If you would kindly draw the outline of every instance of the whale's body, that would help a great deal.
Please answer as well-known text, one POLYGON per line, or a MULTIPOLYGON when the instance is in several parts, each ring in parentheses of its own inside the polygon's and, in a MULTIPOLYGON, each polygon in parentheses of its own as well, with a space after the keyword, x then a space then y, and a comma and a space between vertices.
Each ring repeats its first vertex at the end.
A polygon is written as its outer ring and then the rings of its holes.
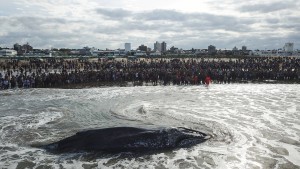
POLYGON ((76 152, 107 152, 111 153, 128 152, 143 152, 161 150, 167 150, 179 148, 187 148, 206 141, 210 137, 204 133, 198 131, 185 128, 174 128, 152 129, 147 129, 131 127, 116 127, 114 128, 108 128, 92 130, 85 131, 79 132, 74 135, 54 143, 42 146, 45 149, 51 152, 57 153, 76 152))

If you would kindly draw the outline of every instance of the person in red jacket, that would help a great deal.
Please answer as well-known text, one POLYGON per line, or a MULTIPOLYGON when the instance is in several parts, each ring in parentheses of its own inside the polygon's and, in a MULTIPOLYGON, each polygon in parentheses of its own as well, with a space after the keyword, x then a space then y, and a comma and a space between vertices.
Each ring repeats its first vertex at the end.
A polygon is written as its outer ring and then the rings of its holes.
POLYGON ((205 85, 208 87, 211 82, 211 79, 209 75, 207 75, 205 79, 205 85))

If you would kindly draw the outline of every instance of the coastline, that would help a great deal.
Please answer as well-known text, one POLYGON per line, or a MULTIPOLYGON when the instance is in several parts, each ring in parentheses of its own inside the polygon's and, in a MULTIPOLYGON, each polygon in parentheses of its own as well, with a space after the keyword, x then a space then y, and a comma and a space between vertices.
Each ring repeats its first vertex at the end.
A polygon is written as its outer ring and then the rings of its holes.
MULTIPOLYGON (((166 85, 160 84, 156 85, 152 85, 152 83, 139 83, 125 82, 119 83, 101 82, 92 82, 88 83, 76 84, 71 84, 59 86, 51 87, 38 87, 34 89, 79 89, 98 88, 102 88, 121 87, 130 87, 149 86, 197 86, 202 87, 200 86, 205 86, 205 84, 191 85, 178 85, 174 84, 166 85)), ((287 84, 292 84, 290 85, 296 84, 294 85, 300 84, 300 81, 288 81, 272 80, 252 81, 245 81, 241 80, 240 82, 230 83, 221 83, 223 84, 213 82, 211 85, 222 85, 241 84, 287 84)), ((28 89, 26 88, 21 88, 24 89, 28 89)))

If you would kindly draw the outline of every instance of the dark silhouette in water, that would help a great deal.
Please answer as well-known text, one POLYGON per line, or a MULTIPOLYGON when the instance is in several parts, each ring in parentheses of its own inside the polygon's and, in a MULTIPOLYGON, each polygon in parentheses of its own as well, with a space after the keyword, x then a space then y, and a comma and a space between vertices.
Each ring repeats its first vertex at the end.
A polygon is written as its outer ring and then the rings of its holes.
POLYGON ((178 148, 187 148, 206 141, 210 136, 204 133, 190 129, 184 128, 172 128, 152 129, 148 129, 129 127, 117 127, 113 128, 110 128, 91 130, 79 132, 72 136, 64 139, 57 142, 42 146, 46 150, 53 153, 81 152, 97 152, 110 153, 133 152, 147 152, 163 150, 170 150, 178 148))

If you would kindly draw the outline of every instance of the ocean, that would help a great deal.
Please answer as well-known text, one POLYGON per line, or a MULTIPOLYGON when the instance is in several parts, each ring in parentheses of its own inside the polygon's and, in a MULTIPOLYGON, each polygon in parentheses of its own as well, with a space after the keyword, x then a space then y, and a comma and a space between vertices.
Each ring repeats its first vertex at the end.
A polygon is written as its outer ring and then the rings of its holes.
POLYGON ((157 169, 168 168, 263 168, 300 168, 300 84, 213 84, 207 88, 203 86, 149 86, 127 87, 111 87, 76 89, 24 89, 4 90, 0 91, 0 168, 67 168, 153 168, 157 169), (160 152, 138 156, 119 154, 108 156, 96 156, 86 153, 76 153, 52 154, 42 149, 36 148, 32 145, 41 145, 51 143, 70 136, 80 131, 91 129, 96 129, 120 126, 147 127, 185 127, 197 130, 212 135, 212 138, 204 143, 188 148, 177 149, 170 151, 160 152))

